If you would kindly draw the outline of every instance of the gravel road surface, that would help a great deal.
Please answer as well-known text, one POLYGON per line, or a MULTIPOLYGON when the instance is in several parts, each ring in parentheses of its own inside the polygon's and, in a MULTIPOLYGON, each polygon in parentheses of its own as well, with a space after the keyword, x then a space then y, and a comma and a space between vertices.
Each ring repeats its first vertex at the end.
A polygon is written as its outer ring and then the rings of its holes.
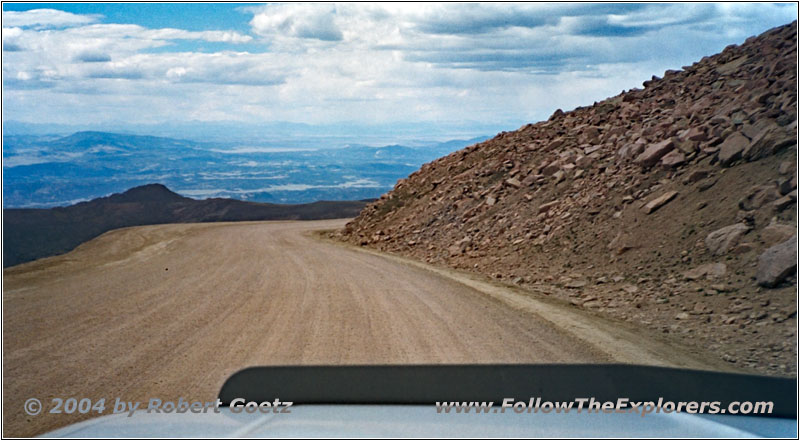
POLYGON ((226 378, 241 368, 256 365, 307 364, 518 363, 585 363, 622 362, 713 368, 717 367, 665 341, 553 302, 458 273, 323 240, 314 231, 343 227, 345 220, 328 221, 179 224, 129 228, 109 232, 67 254, 5 269, 3 299, 4 436, 32 436, 94 415, 49 414, 52 397, 106 399, 106 415, 117 397, 127 401, 167 400, 212 401, 226 378), (24 401, 34 396, 44 403, 44 412, 32 417, 23 412, 24 401))

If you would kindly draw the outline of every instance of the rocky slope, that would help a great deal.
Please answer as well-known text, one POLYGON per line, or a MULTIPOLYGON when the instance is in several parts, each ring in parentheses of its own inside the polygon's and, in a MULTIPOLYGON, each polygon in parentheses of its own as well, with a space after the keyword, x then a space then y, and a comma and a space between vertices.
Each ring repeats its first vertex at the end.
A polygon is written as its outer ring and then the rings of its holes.
POLYGON ((785 375, 796 372, 797 92, 797 35, 795 22, 726 48, 723 52, 644 83, 644 89, 634 89, 592 105, 565 112, 558 110, 545 122, 530 124, 428 163, 365 210, 335 236, 350 242, 479 273, 528 290, 560 297, 576 306, 679 336, 746 370, 785 375))

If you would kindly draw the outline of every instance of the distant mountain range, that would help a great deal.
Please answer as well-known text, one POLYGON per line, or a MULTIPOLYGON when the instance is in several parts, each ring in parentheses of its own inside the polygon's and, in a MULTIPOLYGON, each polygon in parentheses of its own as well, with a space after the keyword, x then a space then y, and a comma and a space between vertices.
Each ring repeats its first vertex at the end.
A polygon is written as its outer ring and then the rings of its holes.
POLYGON ((227 221, 278 220, 305 220, 355 217, 368 201, 321 201, 308 204, 288 205, 249 202, 219 198, 197 200, 185 197, 171 191, 162 184, 151 184, 133 188, 125 192, 66 207, 46 209, 3 209, 3 266, 7 267, 44 257, 68 252, 80 244, 112 229, 133 226, 169 223, 227 221))
POLYGON ((228 121, 165 121, 149 124, 138 124, 125 121, 107 122, 86 122, 80 125, 39 122, 35 123, 10 120, 3 120, 3 132, 7 135, 56 135, 63 136, 82 131, 88 131, 130 134, 147 134, 162 137, 185 139, 204 142, 232 142, 249 144, 262 142, 266 140, 285 146, 312 148, 327 147, 341 147, 348 144, 360 143, 372 145, 383 145, 395 142, 409 145, 432 144, 437 140, 461 138, 466 139, 510 129, 525 124, 524 119, 502 123, 488 123, 484 121, 422 122, 418 121, 403 123, 395 121, 380 124, 357 122, 344 123, 310 124, 282 121, 274 121, 251 123, 228 121), (322 146, 318 143, 324 140, 326 145, 322 146))
MULTIPOLYGON (((68 205, 107 195, 147 183, 161 182, 183 196, 204 198, 223 197, 252 201, 289 204, 306 203, 321 200, 358 200, 378 197, 425 163, 485 139, 485 137, 436 143, 374 147, 363 145, 349 145, 340 148, 309 148, 313 140, 281 143, 201 142, 160 137, 86 131, 65 136, 21 134, 3 136, 3 203, 5 208, 42 208, 68 205)), ((317 145, 324 147, 327 142, 321 137, 317 145)))

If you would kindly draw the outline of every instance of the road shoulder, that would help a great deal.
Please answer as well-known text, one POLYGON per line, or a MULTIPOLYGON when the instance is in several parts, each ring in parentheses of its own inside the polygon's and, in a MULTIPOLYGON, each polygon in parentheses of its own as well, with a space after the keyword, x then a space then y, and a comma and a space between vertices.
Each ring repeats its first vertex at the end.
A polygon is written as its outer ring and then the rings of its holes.
POLYGON ((312 239, 321 241, 356 252, 364 253, 384 258, 403 265, 425 270, 454 281, 502 302, 512 308, 532 314, 552 324, 556 328, 596 348, 618 363, 651 365, 730 372, 744 372, 728 364, 707 355, 699 348, 694 348, 626 322, 606 317, 594 312, 580 309, 564 301, 549 296, 545 290, 528 290, 502 284, 479 275, 444 267, 440 267, 400 256, 350 244, 329 238, 325 229, 307 233, 312 239))

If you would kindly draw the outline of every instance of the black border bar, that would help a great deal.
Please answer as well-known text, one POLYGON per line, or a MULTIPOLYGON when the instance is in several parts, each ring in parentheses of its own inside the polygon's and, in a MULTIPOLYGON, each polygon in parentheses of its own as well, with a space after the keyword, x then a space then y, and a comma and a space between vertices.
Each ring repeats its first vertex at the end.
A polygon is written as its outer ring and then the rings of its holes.
POLYGON ((499 403, 506 398, 525 401, 532 397, 541 397, 543 401, 570 401, 576 398, 594 398, 599 401, 615 401, 619 398, 627 398, 634 402, 659 401, 688 402, 719 401, 724 408, 732 401, 774 402, 772 417, 797 418, 797 379, 648 366, 610 364, 600 365, 578 364, 477 364, 473 365, 375 365, 251 367, 237 372, 226 381, 219 394, 220 400, 227 406, 235 397, 257 402, 272 401, 277 398, 297 404, 433 404, 438 401, 492 401, 499 403))

